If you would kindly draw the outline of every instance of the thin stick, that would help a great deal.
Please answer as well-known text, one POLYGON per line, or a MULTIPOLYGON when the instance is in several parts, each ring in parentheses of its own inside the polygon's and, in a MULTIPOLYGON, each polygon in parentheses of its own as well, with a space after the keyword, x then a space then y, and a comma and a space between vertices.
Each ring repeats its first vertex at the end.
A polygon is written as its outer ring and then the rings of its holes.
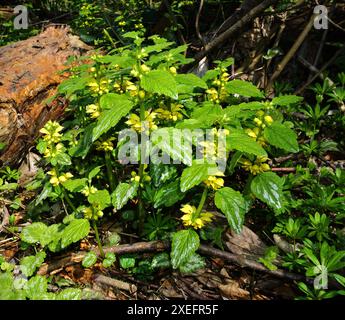
POLYGON ((310 19, 306 26, 293 45, 283 59, 278 65, 269 82, 266 88, 267 92, 271 90, 273 86, 274 81, 278 78, 281 73, 285 68, 288 63, 293 57, 305 39, 309 33, 313 26, 316 15, 317 14, 313 14, 310 19))

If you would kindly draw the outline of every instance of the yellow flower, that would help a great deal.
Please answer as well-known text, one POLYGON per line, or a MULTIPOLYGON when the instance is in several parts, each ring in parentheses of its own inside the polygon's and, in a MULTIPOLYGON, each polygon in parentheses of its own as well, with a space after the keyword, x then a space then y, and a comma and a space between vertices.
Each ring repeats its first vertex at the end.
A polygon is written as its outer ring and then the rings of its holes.
MULTIPOLYGON (((209 176, 207 180, 204 181, 207 187, 214 189, 212 190, 217 190, 223 187, 224 185, 224 180, 221 178, 217 178, 216 174, 211 176, 209 176)), ((221 173, 217 175, 223 176, 225 175, 221 173)))
POLYGON ((101 151, 109 152, 113 150, 114 150, 114 145, 112 141, 115 139, 113 138, 111 138, 107 140, 102 142, 97 142, 96 145, 97 145, 96 150, 101 151))
POLYGON ((148 73, 151 69, 151 68, 144 64, 140 66, 141 71, 144 73, 148 73))
POLYGON ((95 92, 97 94, 101 95, 109 92, 109 88, 108 87, 112 80, 102 79, 98 82, 95 80, 90 81, 88 84, 88 87, 89 85, 91 91, 95 92))
POLYGON ((60 183, 64 183, 65 182, 69 179, 73 177, 74 176, 70 173, 69 172, 61 175, 61 176, 58 177, 56 172, 53 168, 53 170, 47 172, 51 177, 49 182, 54 186, 58 186, 60 183))
POLYGON ((169 68, 169 71, 174 75, 178 74, 177 73, 177 69, 176 68, 172 66, 172 67, 169 68))
POLYGON ((58 143, 58 144, 54 146, 54 145, 49 146, 44 152, 44 157, 47 158, 52 157, 52 158, 57 156, 59 153, 63 152, 64 146, 62 143, 58 143))
POLYGON ((273 118, 270 116, 268 115, 264 117, 264 120, 267 125, 271 125, 273 122, 273 118))
POLYGON ((125 26, 126 24, 126 22, 125 21, 121 21, 117 24, 120 26, 125 26))
POLYGON ((100 110, 99 106, 95 104, 91 104, 91 105, 86 106, 86 113, 91 115, 91 118, 94 119, 98 118, 100 115, 100 110))
POLYGON ((271 170, 270 166, 266 163, 269 159, 266 157, 257 157, 254 164, 248 160, 245 160, 241 161, 242 165, 242 168, 246 170, 246 171, 250 171, 253 175, 256 175, 260 173, 266 172, 271 170))
POLYGON ((214 102, 218 103, 220 102, 219 97, 218 91, 214 88, 212 88, 207 90, 206 89, 206 93, 207 93, 210 100, 214 102))
POLYGON ((197 210, 195 206, 192 206, 188 204, 185 205, 184 204, 180 210, 181 212, 186 213, 180 218, 183 222, 184 226, 188 227, 190 226, 194 228, 195 229, 200 229, 205 226, 205 224, 212 221, 213 214, 208 212, 202 213, 197 217, 194 217, 195 214, 197 210))
POLYGON ((245 131, 248 135, 249 136, 255 139, 257 139, 258 136, 260 131, 259 128, 256 128, 252 129, 246 129, 245 131))
POLYGON ((60 133, 63 129, 63 128, 58 122, 49 120, 46 124, 41 130, 40 128, 40 133, 44 134, 44 135, 43 139, 48 142, 51 143, 57 143, 61 140, 62 134, 60 133))
POLYGON ((83 209, 84 217, 87 219, 91 220, 93 217, 93 209, 91 207, 87 207, 83 209))
POLYGON ((158 128, 154 121, 157 115, 155 112, 145 111, 145 115, 144 126, 140 120, 140 117, 135 114, 130 114, 128 119, 130 119, 125 123, 132 127, 132 129, 138 132, 142 132, 148 129, 151 131, 153 130, 157 130, 158 128))
POLYGON ((91 186, 92 187, 86 186, 82 189, 81 193, 85 195, 87 198, 90 194, 94 194, 99 190, 95 187, 91 186))
POLYGON ((175 121, 180 120, 184 117, 183 116, 180 112, 183 107, 183 105, 179 104, 171 104, 170 111, 167 106, 163 106, 154 111, 157 113, 157 117, 162 120, 165 120, 170 121, 168 120, 175 121))

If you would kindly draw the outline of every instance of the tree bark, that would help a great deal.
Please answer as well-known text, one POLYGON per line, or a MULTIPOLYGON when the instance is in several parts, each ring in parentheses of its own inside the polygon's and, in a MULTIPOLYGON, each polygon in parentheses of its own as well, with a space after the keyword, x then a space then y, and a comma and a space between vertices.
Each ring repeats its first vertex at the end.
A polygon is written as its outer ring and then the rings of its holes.
POLYGON ((61 73, 66 67, 65 63, 70 56, 77 57, 91 49, 75 36, 71 35, 69 27, 57 28, 49 25, 45 31, 38 35, 0 48, 0 145, 5 146, 0 151, 0 167, 6 165, 16 165, 20 163, 38 135, 39 130, 48 120, 60 118, 67 103, 63 100, 54 99, 51 103, 44 102, 55 95, 57 87, 66 77, 66 73, 61 73))

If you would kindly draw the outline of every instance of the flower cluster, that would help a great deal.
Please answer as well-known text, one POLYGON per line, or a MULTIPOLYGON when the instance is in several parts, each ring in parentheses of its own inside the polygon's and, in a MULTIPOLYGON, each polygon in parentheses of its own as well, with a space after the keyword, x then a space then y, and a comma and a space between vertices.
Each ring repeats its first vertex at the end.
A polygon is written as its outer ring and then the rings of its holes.
POLYGON ((265 126, 270 126, 273 122, 273 118, 269 115, 265 114, 265 112, 261 110, 256 113, 256 117, 254 118, 254 122, 257 126, 252 129, 247 129, 245 130, 248 135, 256 141, 263 147, 267 146, 267 142, 265 138, 264 139, 263 130, 267 127, 265 126))
POLYGON ((143 132, 148 130, 150 131, 157 130, 158 128, 154 121, 155 117, 156 119, 157 114, 156 112, 146 111, 145 112, 145 118, 144 123, 141 122, 139 116, 135 114, 130 114, 128 119, 130 119, 125 123, 128 124, 134 130, 138 132, 143 132))
POLYGON ((86 113, 89 114, 92 119, 97 119, 100 115, 100 109, 99 105, 95 104, 91 104, 91 105, 86 106, 86 113))
POLYGON ((57 172, 53 169, 54 170, 48 171, 48 173, 51 177, 50 179, 50 183, 54 186, 56 186, 60 185, 60 184, 65 182, 73 177, 73 175, 69 172, 63 174, 58 176, 57 172))
POLYGON ((134 97, 138 95, 139 91, 138 87, 132 82, 128 80, 126 80, 122 82, 123 83, 117 82, 115 83, 114 86, 115 91, 121 94, 127 92, 132 96, 134 97))
POLYGON ((106 79, 102 79, 98 81, 97 80, 93 80, 88 83, 88 86, 92 92, 93 91, 96 95, 102 95, 106 93, 109 93, 109 85, 111 82, 111 80, 106 79))
POLYGON ((208 212, 203 212, 198 215, 199 216, 195 216, 197 211, 196 207, 188 204, 184 204, 180 210, 181 212, 186 213, 180 218, 183 222, 184 226, 188 227, 190 226, 194 228, 195 229, 199 229, 203 228, 206 224, 212 221, 213 214, 208 212))
POLYGON ((212 84, 214 87, 209 88, 211 89, 205 90, 208 95, 209 100, 218 103, 224 102, 227 98, 228 94, 226 89, 225 86, 226 84, 229 80, 230 75, 227 73, 225 68, 221 68, 221 74, 218 78, 214 80, 212 84))
POLYGON ((83 213, 85 218, 91 220, 96 220, 96 221, 104 215, 103 211, 96 207, 85 207, 82 211, 83 213))
POLYGON ((95 194, 98 190, 96 187, 90 186, 85 186, 81 191, 81 193, 87 197, 91 194, 95 194))
POLYGON ((268 163, 266 163, 269 159, 266 157, 257 157, 254 163, 248 160, 244 160, 240 162, 242 163, 242 168, 250 172, 254 175, 265 172, 270 171, 271 169, 268 163))
POLYGON ((218 172, 213 175, 210 175, 204 182, 206 186, 213 189, 213 190, 217 190, 223 187, 224 186, 224 182, 223 178, 218 178, 219 176, 223 176, 225 175, 221 172, 218 172))
POLYGON ((114 150, 114 145, 112 141, 115 139, 113 138, 111 138, 107 140, 102 142, 97 141, 95 144, 96 145, 96 149, 97 151, 101 151, 110 152, 114 150))
POLYGON ((172 104, 171 103, 170 108, 164 105, 154 111, 157 113, 157 118, 167 121, 173 121, 175 122, 182 119, 183 117, 184 116, 180 113, 183 108, 183 105, 179 104, 172 104))
POLYGON ((65 149, 64 145, 60 142, 62 137, 61 130, 62 132, 63 128, 58 122, 49 120, 44 127, 40 129, 40 133, 44 134, 43 135, 43 139, 47 144, 44 149, 44 150, 41 151, 44 155, 45 158, 53 158, 62 153, 66 150, 65 149))

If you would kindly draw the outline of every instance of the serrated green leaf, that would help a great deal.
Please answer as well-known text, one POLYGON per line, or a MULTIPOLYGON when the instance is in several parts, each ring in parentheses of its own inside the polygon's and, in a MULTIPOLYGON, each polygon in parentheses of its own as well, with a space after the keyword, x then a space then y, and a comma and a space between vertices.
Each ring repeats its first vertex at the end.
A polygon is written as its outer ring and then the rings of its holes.
POLYGON ((170 97, 174 99, 178 99, 178 91, 177 84, 175 79, 168 71, 160 70, 153 70, 144 75, 141 80, 141 86, 147 91, 151 93, 155 93, 165 95, 170 97))
POLYGON ((120 264, 121 268, 125 269, 129 269, 134 267, 135 265, 135 258, 129 257, 122 256, 124 257, 120 257, 120 264))
POLYGON ((170 268, 171 266, 170 257, 168 253, 164 252, 163 252, 154 256, 151 262, 151 266, 153 269, 157 269, 159 268, 163 269, 170 268))
POLYGON ((154 197, 154 208, 158 208, 163 206, 168 207, 170 207, 176 203, 184 198, 184 194, 180 191, 180 181, 179 179, 175 180, 175 181, 165 185, 160 188, 156 193, 154 197))
POLYGON ((233 94, 237 94, 245 97, 249 97, 262 98, 264 97, 263 93, 255 86, 252 83, 236 79, 235 80, 229 81, 225 86, 228 93, 233 94))
POLYGON ((283 184, 283 180, 279 176, 272 172, 268 172, 257 175, 252 181, 251 184, 251 190, 256 197, 271 207, 278 212, 283 209, 283 190, 282 192, 283 184))
POLYGON ((214 165, 193 163, 193 165, 184 169, 183 174, 182 172, 180 187, 182 192, 185 192, 193 187, 198 185, 202 182, 207 179, 210 174, 210 173, 209 169, 217 167, 214 165))
POLYGON ((63 290, 56 295, 56 300, 64 300, 68 301, 75 300, 81 300, 82 296, 82 290, 75 288, 68 288, 63 290))
POLYGON ((272 103, 273 105, 286 106, 300 102, 304 99, 303 98, 298 96, 292 95, 282 95, 284 96, 275 97, 272 101, 272 103))
POLYGON ((85 256, 83 259, 82 264, 83 267, 88 268, 92 267, 97 261, 97 256, 95 252, 93 251, 89 251, 85 256))
POLYGON ((276 147, 280 148, 289 152, 293 152, 295 153, 299 151, 297 136, 295 132, 291 129, 282 124, 278 123, 273 123, 272 125, 265 128, 264 135, 265 139, 272 145, 276 147))
POLYGON ((68 190, 68 191, 73 193, 74 192, 78 192, 80 191, 86 186, 87 180, 86 178, 81 178, 83 179, 70 179, 61 184, 63 185, 63 187, 68 190))
POLYGON ((134 103, 126 97, 127 96, 112 93, 108 93, 110 94, 103 95, 100 100, 100 104, 102 109, 104 110, 98 120, 95 127, 93 128, 92 135, 92 142, 96 141, 99 137, 115 126, 121 119, 126 116, 133 107, 134 103))
POLYGON ((157 165, 151 164, 150 167, 150 176, 155 187, 159 187, 161 186, 166 182, 176 178, 177 176, 177 170, 175 166, 168 165, 162 164, 157 165))
POLYGON ((255 102, 242 103, 238 105, 233 105, 228 107, 223 110, 224 115, 230 119, 239 114, 244 110, 259 110, 264 108, 264 104, 262 102, 258 102, 254 101, 255 102))
POLYGON ((43 251, 38 253, 34 256, 28 256, 23 258, 20 262, 20 269, 23 274, 28 277, 32 276, 36 269, 41 266, 42 262, 43 263, 46 256, 45 251, 44 253, 43 251))
POLYGON ((225 187, 216 192, 215 199, 215 203, 217 207, 224 213, 228 221, 229 225, 235 232, 240 233, 244 222, 244 218, 246 211, 246 206, 245 201, 241 193, 232 189, 233 188, 225 187))
POLYGON ((204 268, 205 266, 205 261, 203 257, 196 253, 195 253, 191 255, 191 256, 186 262, 179 267, 180 272, 183 273, 192 273, 204 268))
POLYGON ((88 179, 91 180, 95 177, 97 176, 100 171, 102 167, 103 166, 98 166, 94 168, 89 172, 88 177, 88 179))
POLYGON ((254 140, 246 134, 237 132, 232 132, 227 138, 227 147, 231 150, 236 150, 254 155, 263 157, 267 157, 267 152, 254 140))
POLYGON ((106 252, 105 258, 102 263, 103 267, 108 268, 112 266, 116 260, 116 257, 114 253, 108 252, 107 254, 106 252))
POLYGON ((32 244, 39 243, 41 240, 42 234, 45 234, 48 228, 45 224, 40 222, 36 222, 26 227, 22 230, 21 236, 21 240, 30 244, 32 244))
POLYGON ((71 244, 76 242, 84 238, 89 234, 90 228, 90 224, 88 220, 86 219, 76 219, 71 222, 62 232, 61 237, 61 248, 65 248, 71 244))
POLYGON ((208 88, 206 82, 197 76, 193 74, 189 73, 190 74, 177 74, 175 78, 178 84, 178 90, 180 93, 193 92, 196 87, 206 89, 208 88))
POLYGON ((27 282, 27 288, 25 291, 28 298, 32 300, 42 300, 45 298, 45 294, 47 293, 48 284, 47 283, 47 279, 43 276, 37 275, 33 277, 27 282))
POLYGON ((108 207, 111 203, 111 198, 108 191, 106 190, 99 190, 94 193, 89 195, 88 198, 89 203, 92 204, 97 205, 100 210, 102 210, 108 207))
POLYGON ((176 269, 185 264, 196 251, 199 247, 200 241, 198 234, 192 229, 188 229, 186 230, 182 230, 175 233, 172 238, 171 261, 173 268, 176 269))
POLYGON ((126 183, 120 183, 112 194, 111 197, 112 203, 116 210, 120 210, 121 209, 126 205, 129 200, 134 198, 136 196, 138 188, 138 184, 134 183, 130 184, 126 183))

